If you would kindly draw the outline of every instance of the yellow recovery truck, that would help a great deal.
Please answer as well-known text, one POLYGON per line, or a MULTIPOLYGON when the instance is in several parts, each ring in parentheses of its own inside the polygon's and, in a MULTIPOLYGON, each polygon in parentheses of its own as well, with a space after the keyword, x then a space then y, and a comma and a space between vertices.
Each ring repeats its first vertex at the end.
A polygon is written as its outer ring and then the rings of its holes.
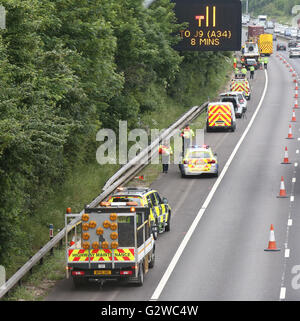
POLYGON ((73 214, 69 208, 65 217, 66 233, 66 263, 67 279, 71 273, 75 288, 89 281, 96 281, 102 284, 108 280, 125 281, 143 286, 144 276, 154 265, 155 259, 155 243, 150 222, 150 209, 146 207, 138 207, 137 204, 128 204, 128 206, 85 208, 84 214, 73 214), (75 231, 72 240, 69 244, 67 231, 68 221, 78 217, 82 220, 75 227, 75 231))
POLYGON ((270 56, 273 52, 273 35, 271 34, 261 34, 260 36, 259 34, 258 42, 259 52, 261 56, 270 56))

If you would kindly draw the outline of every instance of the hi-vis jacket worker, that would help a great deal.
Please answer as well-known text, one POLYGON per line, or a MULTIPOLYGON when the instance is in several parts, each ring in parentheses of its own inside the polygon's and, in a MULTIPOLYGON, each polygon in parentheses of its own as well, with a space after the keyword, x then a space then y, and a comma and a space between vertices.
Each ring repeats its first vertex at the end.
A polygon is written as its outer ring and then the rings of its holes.
POLYGON ((233 59, 233 64, 234 70, 237 66, 237 59, 235 56, 233 59))
POLYGON ((260 70, 261 69, 262 69, 263 60, 262 57, 259 56, 258 61, 260 70))
POLYGON ((244 66, 241 70, 241 73, 245 75, 247 75, 247 70, 244 66))
POLYGON ((268 57, 264 57, 264 69, 267 69, 267 65, 269 60, 268 61, 268 57))
POLYGON ((163 155, 162 156, 162 159, 163 173, 167 173, 170 161, 170 155, 174 154, 173 153, 172 149, 169 143, 170 142, 164 141, 162 145, 159 146, 159 154, 163 155))
POLYGON ((181 134, 180 135, 183 139, 183 157, 185 153, 185 152, 190 145, 191 145, 192 139, 195 135, 193 130, 188 126, 190 125, 186 125, 186 127, 181 130, 181 134))
POLYGON ((250 79, 254 79, 255 66, 254 68, 254 66, 250 66, 250 70, 249 68, 250 72, 250 79))

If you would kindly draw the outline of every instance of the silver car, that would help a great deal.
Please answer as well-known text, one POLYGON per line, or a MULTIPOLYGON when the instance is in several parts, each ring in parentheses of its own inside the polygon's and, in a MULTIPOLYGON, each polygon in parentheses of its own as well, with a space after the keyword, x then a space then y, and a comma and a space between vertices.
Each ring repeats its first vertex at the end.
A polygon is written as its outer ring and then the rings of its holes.
POLYGON ((294 58, 296 57, 300 58, 300 48, 291 48, 289 52, 289 58, 294 58))
POLYGON ((225 93, 220 94, 221 101, 224 102, 232 102, 234 106, 235 114, 237 118, 241 118, 244 112, 245 113, 247 109, 247 101, 243 93, 244 92, 227 92, 225 93))

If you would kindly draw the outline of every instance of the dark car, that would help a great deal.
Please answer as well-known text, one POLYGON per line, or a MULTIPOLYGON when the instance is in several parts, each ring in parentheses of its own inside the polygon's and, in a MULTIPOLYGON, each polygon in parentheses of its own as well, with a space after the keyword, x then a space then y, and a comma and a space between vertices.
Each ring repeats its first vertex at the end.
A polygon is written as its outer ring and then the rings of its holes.
POLYGON ((286 51, 287 48, 286 45, 281 43, 282 44, 277 44, 277 51, 281 50, 286 51))
POLYGON ((291 48, 296 48, 298 43, 297 41, 291 41, 288 43, 288 47, 291 48))

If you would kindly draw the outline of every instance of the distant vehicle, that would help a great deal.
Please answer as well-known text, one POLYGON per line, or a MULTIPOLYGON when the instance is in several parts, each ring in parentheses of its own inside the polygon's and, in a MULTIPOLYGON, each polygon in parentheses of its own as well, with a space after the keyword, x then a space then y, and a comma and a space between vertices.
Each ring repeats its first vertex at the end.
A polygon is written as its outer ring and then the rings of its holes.
POLYGON ((273 41, 277 41, 277 36, 274 32, 273 37, 273 41))
POLYGON ((284 35, 288 37, 289 37, 293 36, 291 34, 291 29, 287 28, 284 30, 284 35))
POLYGON ((281 43, 279 44, 277 44, 277 51, 282 51, 280 50, 285 51, 287 50, 285 49, 287 49, 285 44, 281 43))
POLYGON ((235 92, 242 92, 248 101, 251 97, 251 89, 250 84, 248 80, 245 75, 239 75, 239 74, 235 76, 235 79, 232 79, 230 86, 230 91, 235 92))
POLYGON ((271 21, 267 21, 266 28, 269 29, 274 29, 274 23, 271 21))
POLYGON ((259 65, 258 66, 258 61, 256 59, 252 58, 249 58, 245 59, 245 66, 249 71, 250 67, 250 66, 254 66, 256 70, 258 69, 259 65))
POLYGON ((247 101, 242 92, 226 92, 228 93, 224 93, 220 94, 220 98, 222 102, 232 102, 234 106, 235 114, 235 115, 237 118, 241 118, 244 112, 245 113, 247 109, 247 101))
POLYGON ((280 33, 280 29, 281 30, 279 26, 275 26, 274 29, 274 33, 278 33, 276 34, 280 33))
POLYGON ((182 177, 193 175, 212 174, 217 177, 218 175, 218 164, 217 155, 213 153, 212 149, 208 145, 196 146, 192 146, 188 148, 186 153, 179 166, 181 173, 182 177))
POLYGON ((300 30, 298 30, 296 38, 298 41, 300 38, 300 30))
POLYGON ((261 34, 258 39, 258 44, 260 55, 269 56, 273 53, 273 35, 271 34, 261 34))
POLYGON ((296 38, 298 33, 297 29, 293 28, 291 30, 290 28, 291 37, 296 38))
POLYGON ((221 129, 222 130, 228 130, 235 131, 236 127, 236 118, 233 104, 230 102, 213 102, 208 104, 207 111, 207 119, 206 128, 207 132, 208 132, 221 129))
POLYGON ((300 48, 291 48, 289 52, 289 58, 296 58, 294 57, 300 58, 300 48))
POLYGON ((267 15, 259 15, 258 18, 258 25, 261 25, 266 27, 267 23, 267 15))
POLYGON ((297 47, 298 42, 296 41, 292 41, 294 40, 288 42, 288 46, 289 48, 293 48, 297 47))
POLYGON ((256 42, 259 36, 264 33, 264 27, 262 26, 248 26, 248 41, 252 42, 256 42))

